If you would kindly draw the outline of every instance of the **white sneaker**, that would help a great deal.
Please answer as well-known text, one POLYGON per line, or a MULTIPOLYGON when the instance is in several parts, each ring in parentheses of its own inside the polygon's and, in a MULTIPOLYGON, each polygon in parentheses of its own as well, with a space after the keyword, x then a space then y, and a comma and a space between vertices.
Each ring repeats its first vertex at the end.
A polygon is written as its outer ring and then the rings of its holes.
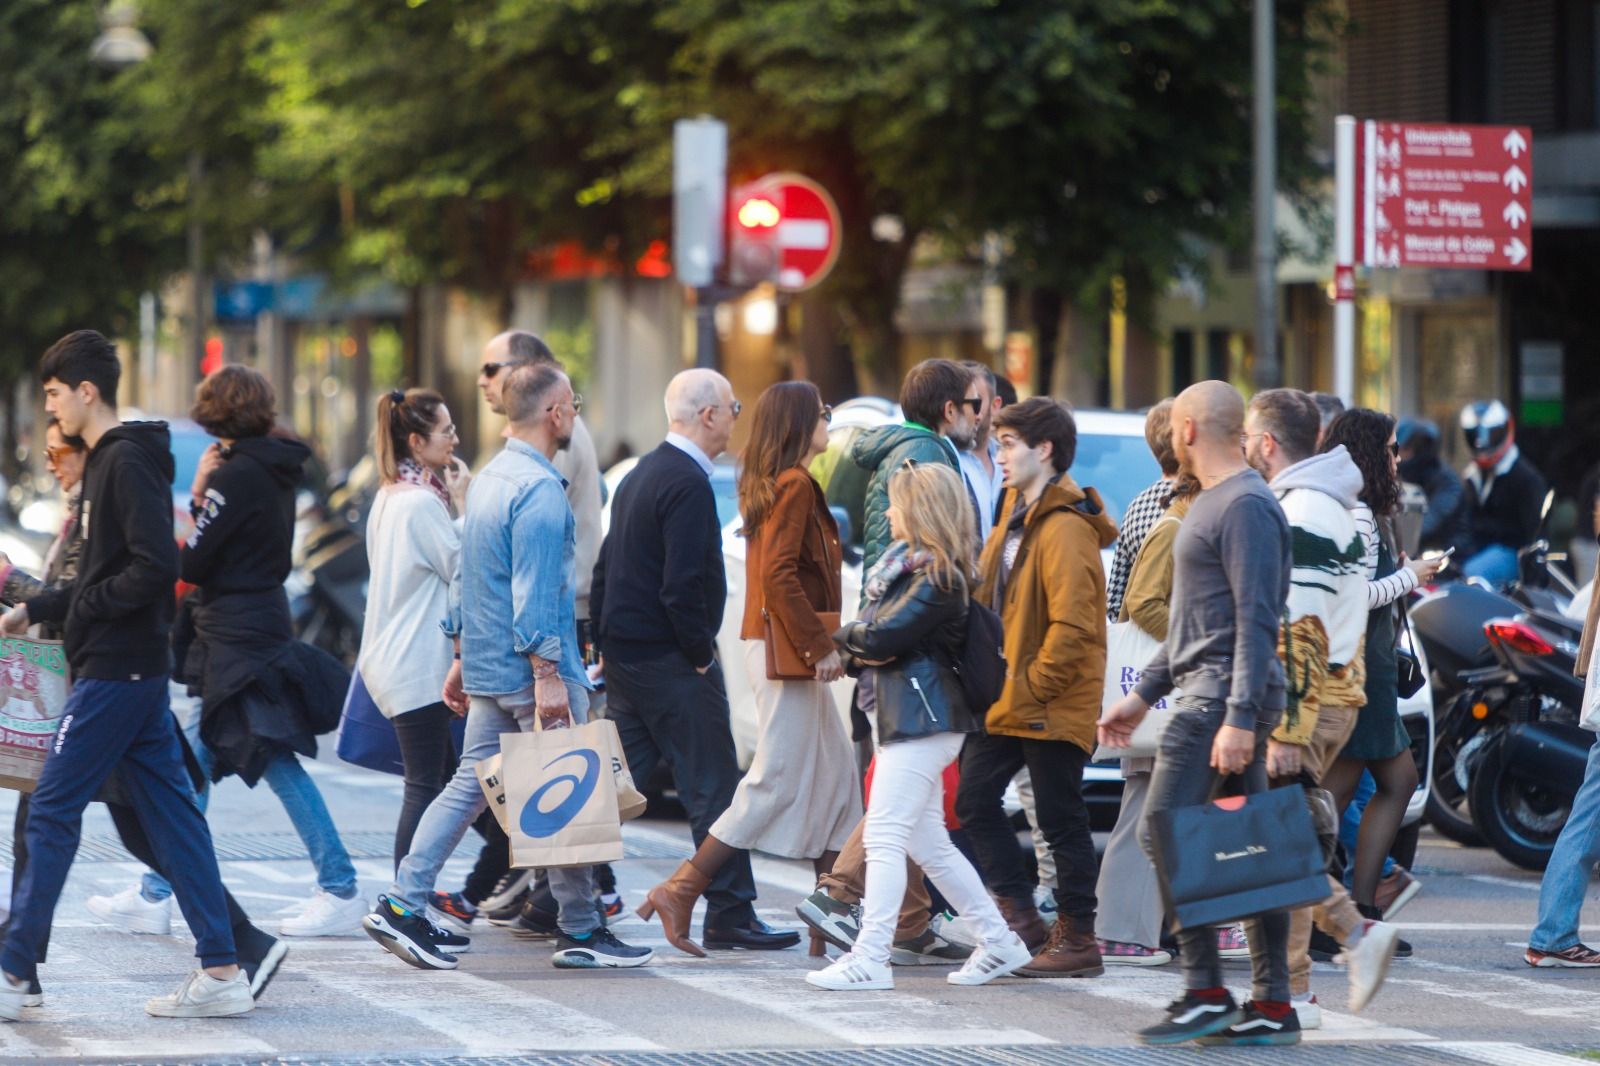
POLYGON ((946 940, 955 944, 976 950, 980 943, 981 939, 966 918, 947 913, 933 916, 929 927, 946 940))
POLYGON ((306 937, 355 935, 361 932, 361 921, 368 912, 368 906, 359 893, 346 901, 319 889, 309 904, 297 915, 285 919, 280 925, 280 935, 306 937))
POLYGON ((891 990, 895 987, 892 972, 888 965, 875 963, 857 956, 848 952, 823 969, 806 974, 806 983, 821 989, 837 991, 874 990, 891 990))
POLYGON ((1347 946, 1341 955, 1347 966, 1350 989, 1349 1004, 1351 1012, 1359 1012, 1367 1005, 1383 984, 1399 937, 1399 929, 1394 925, 1379 921, 1367 921, 1360 939, 1353 947, 1347 946))
POLYGON ((1026 965, 1032 960, 1033 954, 1015 933, 1008 932, 1007 939, 994 944, 982 944, 959 969, 947 975, 948 983, 959 985, 980 985, 1009 974, 1026 965))
POLYGON ((191 1018, 209 1018, 234 1016, 247 1013, 254 1009, 255 1003, 250 991, 249 981, 241 971, 231 980, 222 980, 212 977, 200 968, 190 974, 176 992, 150 999, 145 1005, 146 1013, 158 1017, 191 1018))
POLYGON ((0 1020, 15 1022, 21 1020, 29 997, 29 987, 27 982, 17 985, 12 984, 10 980, 0 974, 0 1020))
POLYGON ((1292 1006, 1298 1018, 1299 1024, 1302 1030, 1322 1029, 1322 1011, 1314 993, 1307 993, 1303 995, 1294 995, 1291 999, 1292 1006))
POLYGON ((114 895, 89 897, 86 905, 91 914, 125 932, 166 936, 171 934, 172 896, 155 903, 145 900, 140 886, 136 885, 114 895))

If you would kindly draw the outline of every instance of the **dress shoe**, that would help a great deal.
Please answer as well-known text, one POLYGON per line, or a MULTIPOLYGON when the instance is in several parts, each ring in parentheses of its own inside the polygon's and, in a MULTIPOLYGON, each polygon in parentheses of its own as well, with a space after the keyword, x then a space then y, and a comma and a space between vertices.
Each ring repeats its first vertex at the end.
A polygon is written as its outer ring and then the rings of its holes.
POLYGON ((703 933, 704 947, 715 949, 779 950, 797 946, 800 942, 800 935, 798 931, 774 929, 757 918, 752 918, 749 924, 743 926, 705 927, 703 933))

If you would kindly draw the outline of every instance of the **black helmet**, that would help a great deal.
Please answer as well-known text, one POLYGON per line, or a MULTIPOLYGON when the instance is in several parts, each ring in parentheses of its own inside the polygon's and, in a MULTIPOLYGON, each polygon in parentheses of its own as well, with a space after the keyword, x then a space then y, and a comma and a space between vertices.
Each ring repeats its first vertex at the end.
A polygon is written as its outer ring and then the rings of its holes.
POLYGON ((1476 458, 1499 457, 1512 434, 1513 421, 1510 413, 1503 403, 1497 400, 1475 402, 1464 407, 1460 414, 1460 424, 1466 443, 1476 458))

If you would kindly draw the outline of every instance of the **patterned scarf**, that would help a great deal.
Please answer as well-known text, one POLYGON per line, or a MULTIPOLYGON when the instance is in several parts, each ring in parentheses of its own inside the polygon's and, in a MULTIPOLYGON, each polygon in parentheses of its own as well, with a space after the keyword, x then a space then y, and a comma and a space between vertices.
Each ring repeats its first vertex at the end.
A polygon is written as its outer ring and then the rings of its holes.
POLYGON ((931 556, 928 552, 912 551, 905 542, 895 541, 886 551, 867 576, 864 585, 867 600, 874 603, 882 598, 887 591, 899 578, 920 568, 930 561, 931 556))
POLYGON ((431 490, 444 505, 449 512, 453 513, 449 492, 440 478, 433 472, 411 458, 400 460, 398 467, 398 481, 410 484, 431 490))

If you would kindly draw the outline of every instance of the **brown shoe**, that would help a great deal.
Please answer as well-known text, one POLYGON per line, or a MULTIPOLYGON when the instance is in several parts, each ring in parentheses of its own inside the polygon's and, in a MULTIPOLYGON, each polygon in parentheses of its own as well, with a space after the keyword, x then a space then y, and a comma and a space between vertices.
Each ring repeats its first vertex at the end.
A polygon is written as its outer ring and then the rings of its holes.
POLYGON ((996 899, 997 905, 1009 928, 1019 936, 1031 952, 1038 953, 1051 938, 1050 927, 1042 920, 1032 900, 1014 900, 1001 897, 996 899))
POLYGON ((1079 930, 1071 917, 1058 915, 1047 944, 1031 962, 1017 971, 1018 975, 1041 978, 1065 978, 1101 976, 1104 972, 1102 957, 1092 929, 1079 930))
POLYGON ((669 943, 688 954, 698 957, 705 957, 705 951, 689 937, 694 905, 709 885, 710 879, 689 861, 684 861, 669 879, 653 888, 647 893, 646 902, 639 907, 635 913, 647 922, 658 913, 669 943))
POLYGON ((1406 869, 1396 864, 1390 874, 1380 879, 1376 887, 1374 904, 1382 914, 1384 921, 1392 921, 1395 915, 1420 892, 1422 885, 1406 869))

